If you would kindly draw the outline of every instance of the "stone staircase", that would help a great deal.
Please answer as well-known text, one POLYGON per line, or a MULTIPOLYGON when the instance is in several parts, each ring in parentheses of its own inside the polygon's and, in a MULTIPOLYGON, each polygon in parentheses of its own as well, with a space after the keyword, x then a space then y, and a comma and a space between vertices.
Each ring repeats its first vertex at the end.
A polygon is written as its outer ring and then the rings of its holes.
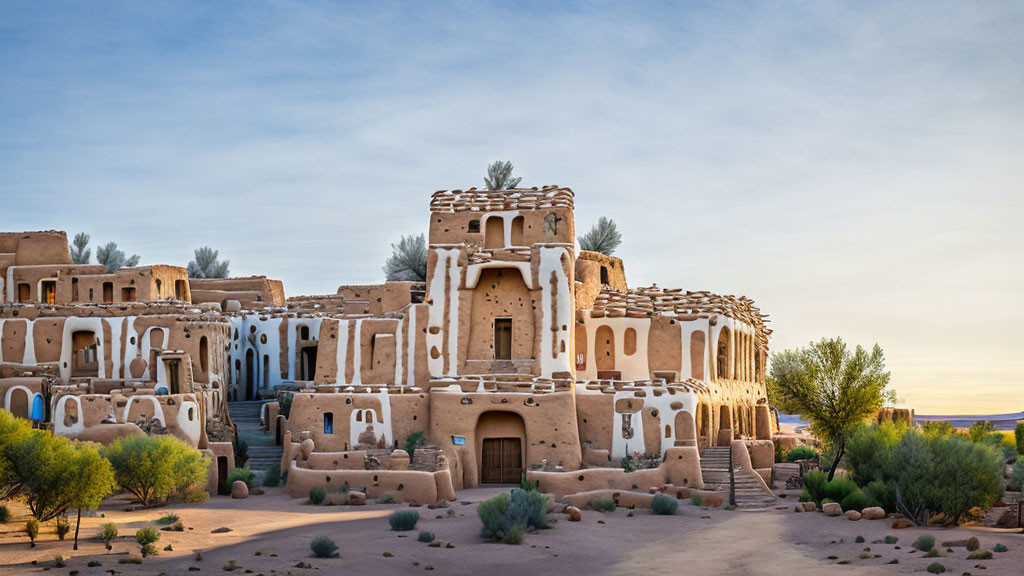
POLYGON ((727 446, 716 446, 705 449, 701 456, 701 468, 705 489, 715 491, 722 492, 727 495, 726 501, 743 510, 759 510, 768 509, 778 502, 773 494, 765 490, 756 477, 754 472, 740 468, 733 469, 731 461, 731 448, 727 446))
POLYGON ((232 420, 236 426, 240 437, 247 442, 249 459, 248 467, 259 474, 265 471, 273 465, 279 465, 283 454, 283 447, 273 445, 273 438, 262 431, 260 421, 263 406, 266 401, 240 401, 228 403, 228 409, 232 420))

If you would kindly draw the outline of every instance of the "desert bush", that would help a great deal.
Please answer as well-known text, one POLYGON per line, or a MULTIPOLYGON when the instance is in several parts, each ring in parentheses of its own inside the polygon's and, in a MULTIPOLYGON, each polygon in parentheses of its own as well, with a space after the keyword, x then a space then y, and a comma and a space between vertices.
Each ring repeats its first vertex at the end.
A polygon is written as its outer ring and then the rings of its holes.
POLYGON ((993 548, 993 551, 996 552, 1001 553, 1009 551, 1008 547, 1001 543, 997 543, 993 548))
POLYGON ((394 503, 394 499, 393 495, 389 494, 383 494, 376 499, 378 504, 389 504, 394 503))
POLYGON ((191 486, 206 479, 210 460, 201 453, 175 437, 167 435, 152 436, 132 436, 119 438, 103 449, 102 453, 113 465, 115 480, 119 486, 133 494, 145 508, 163 501, 173 492, 185 486, 191 486))
POLYGON ((206 491, 207 474, 209 458, 197 450, 183 450, 179 448, 179 453, 173 465, 174 480, 171 495, 175 498, 184 502, 196 503, 206 501, 209 496, 206 491))
POLYGON ((513 525, 509 530, 504 533, 501 542, 507 544, 516 545, 521 544, 524 536, 523 529, 517 525, 513 525))
POLYGON ((435 541, 435 537, 434 533, 427 531, 420 531, 417 538, 418 542, 423 542, 427 543, 435 541))
POLYGON ((415 450, 426 445, 426 440, 424 432, 420 431, 416 431, 409 434, 407 437, 405 445, 405 451, 409 454, 410 458, 413 456, 415 450))
POLYGON ((527 492, 532 491, 536 491, 538 488, 538 481, 534 481, 528 480, 525 473, 521 476, 520 485, 520 489, 527 492))
POLYGON ((15 444, 5 443, 6 456, 3 460, 12 467, 0 475, 18 479, 17 493, 23 497, 33 517, 42 522, 64 515, 69 508, 93 508, 113 488, 113 476, 110 466, 90 444, 76 444, 67 438, 54 436, 48 431, 37 431, 22 438, 15 444))
POLYGON ((34 434, 31 423, 25 419, 16 417, 8 411, 0 410, 0 500, 8 500, 19 495, 23 487, 23 483, 17 472, 17 467, 14 459, 16 455, 15 450, 25 441, 34 434))
POLYGON ((58 540, 63 541, 71 529, 70 522, 66 515, 61 515, 56 518, 55 525, 55 530, 58 537, 58 540))
POLYGON ((616 509, 616 505, 614 501, 610 499, 594 498, 596 499, 591 500, 589 504, 592 509, 599 512, 612 512, 616 509))
POLYGON ((502 525, 506 532, 511 526, 515 525, 526 531, 536 529, 545 529, 549 527, 546 517, 548 501, 546 496, 539 492, 516 489, 511 491, 509 508, 504 513, 502 525))
POLYGON ((160 534, 156 529, 149 527, 139 529, 136 533, 136 540, 141 548, 141 553, 144 558, 150 556, 157 555, 158 553, 156 547, 152 545, 160 539, 160 534))
POLYGON ((1015 441, 1015 446, 1017 451, 1019 455, 1024 455, 1024 421, 1017 423, 1015 427, 1014 433, 1015 441))
POLYGON ((337 545, 332 539, 326 536, 318 536, 312 540, 310 545, 313 555, 318 558, 330 558, 336 555, 339 547, 337 545))
POLYGON ((887 535, 883 540, 884 543, 892 545, 896 544, 899 540, 899 538, 891 535, 887 535))
POLYGON ((62 568, 66 567, 66 559, 61 555, 59 554, 54 557, 54 565, 58 568, 62 568))
POLYGON ((105 544, 108 551, 112 548, 112 543, 118 536, 118 529, 115 523, 107 523, 102 526, 103 532, 101 537, 105 544))
POLYGON ((926 571, 933 574, 941 574, 946 572, 946 568, 939 562, 935 562, 927 566, 926 571))
POLYGON ((234 482, 240 480, 244 482, 248 488, 252 488, 254 482, 255 474, 247 467, 245 468, 235 468, 227 475, 226 484, 229 489, 234 483, 234 482))
POLYGON ((801 501, 812 501, 820 505, 826 502, 841 502, 848 496, 858 490, 857 485, 847 476, 838 473, 831 482, 827 480, 827 474, 820 470, 810 470, 804 474, 805 493, 801 497, 801 501))
POLYGON ((858 489, 847 496, 840 501, 841 508, 845 511, 854 510, 860 512, 865 508, 873 505, 872 500, 865 495, 862 491, 858 489))
POLYGON ((868 506, 877 506, 883 508, 888 514, 896 511, 895 493, 892 487, 886 483, 880 480, 875 480, 866 485, 862 490, 863 494, 867 497, 869 502, 868 506))
POLYGON ((180 517, 176 514, 172 513, 161 517, 154 522, 159 525, 169 525, 179 521, 180 517))
POLYGON ((502 527, 502 519, 510 504, 510 500, 508 495, 503 493, 482 502, 478 505, 477 510, 478 515, 483 525, 483 536, 492 539, 496 539, 501 537, 502 527))
POLYGON ((847 442, 846 451, 846 462, 852 472, 851 476, 853 481, 860 486, 864 486, 876 480, 883 480, 891 467, 892 449, 901 439, 908 429, 906 425, 888 422, 877 425, 862 425, 853 432, 847 442))
POLYGON ((33 518, 27 521, 24 530, 26 534, 30 539, 30 547, 35 548, 35 540, 39 533, 40 525, 39 521, 33 518))
POLYGON ((677 500, 663 494, 656 494, 651 501, 651 512, 657 515, 670 515, 675 514, 678 506, 677 500))
POLYGON ((913 542, 912 546, 917 550, 925 552, 932 550, 934 546, 935 540, 934 536, 927 534, 922 534, 913 542))
POLYGON ((972 442, 979 443, 983 442, 990 437, 993 432, 995 432, 995 426, 991 421, 983 420, 974 423, 968 428, 967 435, 972 442))
POLYGON ((807 460, 819 458, 819 453, 811 447, 804 445, 806 446, 799 446, 789 451, 785 456, 785 461, 790 462, 794 462, 798 460, 807 460))
POLYGON ((967 558, 970 560, 984 560, 993 558, 993 552, 989 550, 977 550, 970 553, 967 558))
POLYGON ((700 494, 695 494, 691 496, 691 504, 694 506, 700 506, 702 503, 702 498, 700 494))
POLYGON ((276 487, 279 485, 281 478, 281 470, 279 464, 274 464, 265 471, 263 476, 262 483, 264 487, 276 487))
POLYGON ((926 421, 921 424, 921 429, 924 434, 930 436, 934 436, 947 437, 955 433, 955 430, 950 422, 942 421, 926 421))
POLYGON ((405 531, 412 530, 416 525, 420 517, 418 512, 414 510, 399 510, 391 514, 388 519, 392 530, 399 531, 405 531))
POLYGON ((309 503, 316 505, 320 505, 325 501, 326 497, 326 491, 322 488, 318 486, 314 486, 310 488, 308 495, 308 499, 309 503))
POLYGON ((11 515, 9 509, 4 505, 0 505, 0 524, 6 523, 10 521, 11 515))

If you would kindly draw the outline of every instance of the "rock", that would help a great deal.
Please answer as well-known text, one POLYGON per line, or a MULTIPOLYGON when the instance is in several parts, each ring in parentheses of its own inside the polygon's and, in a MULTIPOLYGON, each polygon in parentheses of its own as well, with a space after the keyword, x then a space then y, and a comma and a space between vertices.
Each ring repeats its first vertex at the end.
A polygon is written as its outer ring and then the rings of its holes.
POLYGON ((348 494, 348 505, 365 505, 367 500, 366 494, 364 492, 356 491, 350 491, 348 494))
POLYGON ((574 506, 569 506, 565 509, 568 515, 568 520, 572 522, 577 522, 581 520, 581 510, 574 506))
POLYGON ((863 519, 870 520, 885 519, 886 514, 883 508, 879 507, 867 507, 862 510, 862 515, 863 519))
POLYGON ((851 521, 857 521, 862 518, 862 514, 855 510, 850 510, 845 512, 846 518, 851 521))
POLYGON ((240 480, 237 480, 233 482, 231 490, 231 497, 234 499, 244 499, 248 497, 249 493, 248 487, 244 481, 240 480))
POLYGON ((724 503, 724 499, 722 495, 717 493, 710 493, 706 492, 701 494, 701 505, 714 508, 720 508, 724 503))
POLYGON ((173 549, 172 545, 168 544, 169 545, 165 546, 163 550, 166 551, 173 551, 173 549))
POLYGON ((980 542, 978 538, 973 536, 967 540, 966 547, 967 551, 977 551, 980 547, 980 542))
POLYGON ((448 541, 435 540, 428 544, 429 547, 442 548, 454 548, 455 546, 453 543, 448 541))
POLYGON ((842 515, 843 513, 842 509, 839 503, 831 502, 823 504, 822 509, 823 512, 826 516, 835 517, 842 515))
POLYGON ((977 537, 973 536, 967 539, 956 540, 943 542, 941 547, 948 548, 961 547, 965 548, 969 551, 974 551, 980 549, 980 542, 977 537))
POLYGON ((794 509, 794 512, 799 513, 805 512, 804 511, 804 507, 801 505, 803 504, 797 504, 794 509))
POLYGON ((892 523, 892 529, 904 529, 913 527, 916 525, 908 519, 904 518, 895 518, 892 523))
POLYGON ((817 506, 815 502, 811 501, 809 502, 803 502, 802 504, 804 511, 809 512, 813 512, 817 510, 817 506))
POLYGON ((315 447, 315 443, 311 438, 307 438, 300 443, 300 453, 303 460, 308 460, 309 456, 313 451, 315 447))
POLYGON ((225 527, 215 529, 210 532, 214 534, 231 532, 233 531, 231 528, 225 527))

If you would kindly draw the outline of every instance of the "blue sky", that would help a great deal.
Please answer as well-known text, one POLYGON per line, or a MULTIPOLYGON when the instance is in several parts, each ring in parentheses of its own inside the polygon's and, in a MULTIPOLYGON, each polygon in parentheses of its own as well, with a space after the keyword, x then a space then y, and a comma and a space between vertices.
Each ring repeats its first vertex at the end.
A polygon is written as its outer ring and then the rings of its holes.
POLYGON ((6 2, 0 5, 0 229, 89 231, 95 243, 114 240, 147 263, 186 263, 203 243, 219 248, 236 275, 264 274, 284 280, 289 295, 333 292, 339 284, 378 282, 391 242, 426 229, 429 194, 438 189, 480 186, 487 162, 510 158, 527 185, 569 185, 577 193, 577 229, 584 230, 602 214, 615 218, 626 239, 620 250, 631 283, 747 294, 772 315, 777 349, 832 335, 885 347, 899 395, 921 412, 1005 412, 1024 408, 1024 257, 1024 130, 1024 4, 1007 2, 807 3, 352 3, 86 3, 6 2))

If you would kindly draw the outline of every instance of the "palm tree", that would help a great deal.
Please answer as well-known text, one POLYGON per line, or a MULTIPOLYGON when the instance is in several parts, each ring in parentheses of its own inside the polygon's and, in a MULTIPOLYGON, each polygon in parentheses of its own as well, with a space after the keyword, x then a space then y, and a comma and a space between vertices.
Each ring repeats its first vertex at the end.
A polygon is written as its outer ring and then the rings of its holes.
POLYGON ((485 177, 485 185, 488 190, 499 190, 514 189, 518 187, 522 179, 521 177, 512 177, 513 165, 510 161, 496 161, 488 166, 487 177, 485 177))
POLYGON ((617 232, 617 227, 614 221, 602 216, 589 232, 578 238, 582 250, 598 252, 610 256, 621 243, 621 233, 617 232))
POLYGON ((424 233, 417 236, 402 236, 398 244, 392 244, 393 254, 386 260, 383 270, 385 272, 387 281, 425 281, 427 270, 427 249, 424 233))
POLYGON ((187 265, 188 275, 191 278, 224 278, 228 277, 229 271, 229 260, 222 261, 218 261, 219 250, 215 250, 208 246, 203 246, 194 251, 195 258, 187 265))
POLYGON ((74 237, 73 244, 74 248, 71 252, 71 257, 74 264, 88 264, 91 257, 91 249, 86 248, 91 238, 88 234, 81 232, 74 237))

